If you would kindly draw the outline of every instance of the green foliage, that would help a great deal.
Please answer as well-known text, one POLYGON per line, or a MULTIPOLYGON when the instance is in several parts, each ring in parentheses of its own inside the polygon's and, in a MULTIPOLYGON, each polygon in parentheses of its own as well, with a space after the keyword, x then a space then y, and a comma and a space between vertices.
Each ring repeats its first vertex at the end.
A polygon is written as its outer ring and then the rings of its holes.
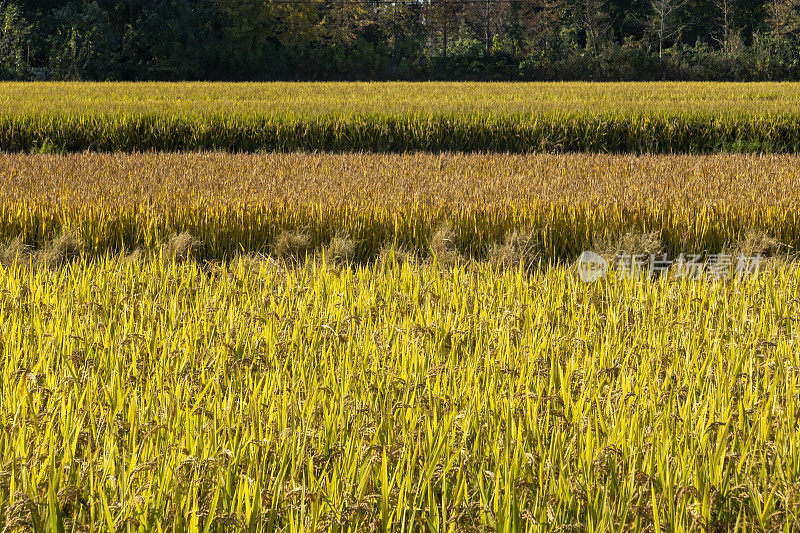
POLYGON ((7 4, 4 2, 0 4, 0 79, 5 80, 25 79, 29 76, 31 67, 29 63, 30 55, 30 39, 32 26, 26 22, 17 6, 12 3, 7 4))
POLYGON ((79 7, 71 3, 53 12, 52 16, 53 32, 48 35, 50 55, 48 62, 48 76, 54 79, 63 80, 100 79, 115 74, 109 69, 115 64, 116 58, 112 55, 115 49, 112 32, 109 26, 108 13, 101 8, 95 0, 79 7))
POLYGON ((4 24, 0 38, 0 75, 7 79, 164 80, 521 80, 604 80, 705 79, 748 80, 797 79, 800 72, 799 0, 729 0, 725 42, 720 41, 720 0, 495 0, 463 2, 432 0, 423 2, 283 0, 140 0, 120 3, 107 0, 76 1, 6 0, 0 6, 4 24), (733 39, 740 39, 734 51, 730 45, 733 39))

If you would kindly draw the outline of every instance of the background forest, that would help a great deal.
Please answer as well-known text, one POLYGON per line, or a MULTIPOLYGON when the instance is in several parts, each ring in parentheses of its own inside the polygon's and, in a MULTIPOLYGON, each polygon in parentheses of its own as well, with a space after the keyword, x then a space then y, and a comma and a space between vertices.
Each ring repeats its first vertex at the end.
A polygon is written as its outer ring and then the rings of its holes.
POLYGON ((800 78, 800 0, 190 0, 102 0, 84 1, 20 0, 0 2, 0 79, 93 80, 613 80, 763 80, 800 78))

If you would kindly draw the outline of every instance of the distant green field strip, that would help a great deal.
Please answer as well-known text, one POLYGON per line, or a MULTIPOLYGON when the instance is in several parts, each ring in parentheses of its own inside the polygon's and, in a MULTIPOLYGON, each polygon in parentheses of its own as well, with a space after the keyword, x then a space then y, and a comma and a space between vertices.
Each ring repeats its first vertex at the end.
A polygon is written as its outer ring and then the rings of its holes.
POLYGON ((57 151, 222 150, 226 151, 303 150, 400 152, 405 151, 523 152, 540 151, 644 152, 799 152, 800 144, 800 84, 660 83, 536 83, 514 84, 476 83, 250 83, 242 84, 220 83, 101 83, 0 84, 0 149, 7 151, 57 151))

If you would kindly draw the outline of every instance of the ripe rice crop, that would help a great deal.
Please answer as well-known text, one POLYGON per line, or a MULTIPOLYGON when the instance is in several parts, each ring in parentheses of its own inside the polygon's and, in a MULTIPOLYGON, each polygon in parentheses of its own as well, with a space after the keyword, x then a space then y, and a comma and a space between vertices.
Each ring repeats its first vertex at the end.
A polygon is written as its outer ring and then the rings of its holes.
POLYGON ((0 151, 60 151, 223 150, 227 151, 302 150, 402 152, 407 151, 526 152, 537 151, 660 152, 703 153, 721 151, 800 152, 800 85, 793 83, 619 83, 599 84, 575 83, 61 83, 0 83, 0 151))
POLYGON ((239 262, 207 272, 192 262, 143 261, 116 255, 50 270, 0 266, 0 529, 189 531, 230 530, 263 531, 581 531, 796 530, 798 497, 798 335, 800 271, 788 267, 741 283, 639 282, 609 278, 588 286, 562 266, 528 276, 471 265, 447 269, 392 261, 333 272, 313 262, 288 271, 270 262, 239 262))
POLYGON ((761 232, 793 249, 800 247, 799 157, 786 155, 636 156, 627 155, 367 154, 217 154, 145 154, 0 155, 0 172, 6 185, 0 189, 0 244, 20 237, 24 245, 39 250, 64 233, 74 234, 84 257, 137 249, 155 252, 173 236, 185 232, 194 237, 197 258, 222 261, 246 253, 272 254, 276 249, 278 237, 287 230, 305 235, 304 249, 317 250, 339 235, 355 241, 348 255, 358 262, 373 260, 385 246, 399 246, 428 256, 434 234, 448 224, 456 250, 465 257, 481 259, 513 232, 530 235, 530 244, 546 262, 567 262, 601 242, 614 242, 628 233, 654 234, 665 252, 719 252, 752 231, 761 232))

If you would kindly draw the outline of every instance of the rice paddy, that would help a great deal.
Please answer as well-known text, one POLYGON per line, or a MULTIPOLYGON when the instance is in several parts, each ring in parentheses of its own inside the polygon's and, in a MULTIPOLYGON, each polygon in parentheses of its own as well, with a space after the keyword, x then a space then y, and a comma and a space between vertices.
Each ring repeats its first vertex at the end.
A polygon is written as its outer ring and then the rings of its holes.
POLYGON ((304 83, 106 83, 10 83, 0 86, 0 149, 7 151, 181 151, 215 150, 236 152, 309 150, 399 152, 412 151, 513 152, 517 153, 586 151, 647 153, 800 152, 799 85, 792 83, 615 83, 611 84, 563 83, 304 83))
POLYGON ((800 156, 796 152, 798 84, 0 84, 0 132, 0 323, 0 531, 486 532, 794 531, 800 528, 800 431, 798 427, 800 280, 796 251, 800 243, 800 156), (670 266, 659 275, 626 276, 615 259, 665 255, 764 259, 753 275, 689 278, 670 266), (578 259, 588 249, 611 266, 597 281, 585 282, 578 259))
POLYGON ((571 263, 585 249, 614 243, 627 233, 655 233, 665 253, 718 252, 738 242, 747 232, 758 231, 784 244, 784 253, 799 247, 798 157, 786 155, 636 156, 591 155, 409 154, 179 154, 151 153, 143 154, 86 154, 35 156, 19 154, 0 155, 0 171, 6 178, 6 187, 0 191, 0 243, 17 238, 36 250, 66 231, 76 235, 86 256, 137 250, 156 252, 171 236, 187 232, 203 243, 196 253, 200 260, 225 260, 245 253, 272 255, 279 235, 286 231, 303 232, 309 239, 309 250, 322 248, 338 235, 354 240, 354 259, 362 263, 374 260, 385 247, 400 246, 427 258, 432 254, 430 241, 443 225, 451 227, 453 246, 465 257, 484 260, 493 244, 501 244, 511 232, 527 233, 544 262, 571 263))
POLYGON ((117 258, 49 270, 16 265, 3 269, 0 314, 3 329, 1 506, 6 524, 27 524, 35 529, 154 530, 246 529, 255 531, 376 530, 418 531, 511 530, 689 530, 718 529, 793 530, 798 495, 797 368, 798 271, 789 268, 742 283, 640 282, 613 279, 589 286, 563 267, 525 277, 518 269, 499 272, 487 267, 413 265, 391 257, 383 264, 333 271, 311 263, 287 270, 268 262, 240 262, 207 274, 196 264, 117 258))

